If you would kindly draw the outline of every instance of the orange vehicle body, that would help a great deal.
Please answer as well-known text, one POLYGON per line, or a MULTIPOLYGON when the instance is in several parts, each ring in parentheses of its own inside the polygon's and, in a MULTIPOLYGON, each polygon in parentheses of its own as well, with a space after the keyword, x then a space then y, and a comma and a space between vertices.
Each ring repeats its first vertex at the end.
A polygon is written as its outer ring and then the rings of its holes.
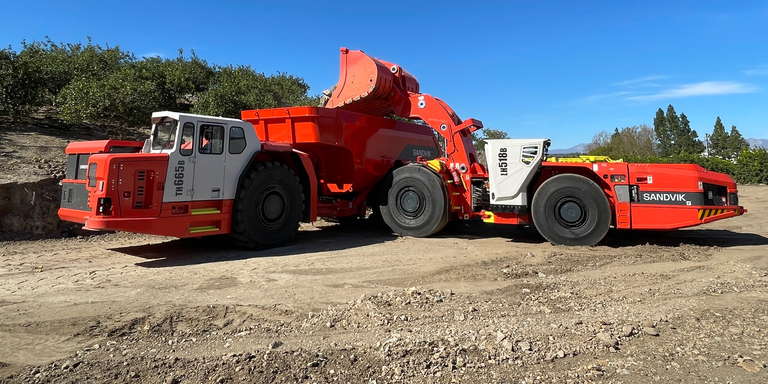
MULTIPOLYGON (((482 122, 472 119, 463 120, 442 100, 420 92, 418 80, 397 65, 342 48, 340 80, 326 107, 296 107, 242 111, 241 120, 252 125, 260 142, 260 150, 254 153, 251 163, 276 163, 286 166, 300 181, 303 193, 302 221, 313 222, 319 217, 338 218, 365 216, 367 207, 375 207, 381 199, 382 186, 398 168, 411 164, 423 166, 439 178, 445 191, 447 220, 482 220, 488 223, 520 225, 533 223, 529 201, 547 181, 561 175, 581 175, 601 188, 610 206, 610 226, 619 229, 669 230, 688 227, 743 214, 745 210, 739 206, 736 183, 727 175, 711 172, 695 165, 667 164, 636 164, 608 161, 542 161, 525 192, 530 197, 524 204, 507 207, 488 203, 489 171, 479 161, 470 134, 483 127, 482 122), (385 118, 392 115, 423 122, 424 124, 385 118), (444 141, 441 146, 436 139, 439 135, 444 141)), ((168 175, 185 167, 171 162, 167 153, 144 153, 142 142, 109 141, 73 143, 68 146, 69 165, 59 215, 62 219, 83 224, 86 229, 115 230, 172 236, 183 238, 233 232, 234 214, 241 192, 231 198, 199 199, 171 202, 165 195, 174 190, 168 175)), ((248 172, 243 171, 237 184, 241 185, 248 172)), ((488 162, 504 160, 489 157, 488 162)))

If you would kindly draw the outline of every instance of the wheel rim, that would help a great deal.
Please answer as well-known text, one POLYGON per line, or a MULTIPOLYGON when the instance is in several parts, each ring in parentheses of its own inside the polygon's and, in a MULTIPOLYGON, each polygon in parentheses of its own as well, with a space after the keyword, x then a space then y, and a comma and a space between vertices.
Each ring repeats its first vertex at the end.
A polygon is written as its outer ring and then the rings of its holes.
POLYGON ((397 204, 398 211, 404 216, 411 219, 419 217, 424 212, 424 197, 418 190, 411 188, 405 188, 398 193, 397 204))
POLYGON ((573 197, 567 197, 559 200, 555 206, 555 217, 560 225, 566 228, 581 228, 587 220, 588 216, 588 210, 585 204, 580 199, 573 197))
POLYGON ((284 205, 282 200, 278 194, 272 194, 267 196, 262 206, 265 218, 269 220, 275 220, 280 217, 283 210, 284 205))
POLYGON ((259 202, 255 208, 255 217, 260 225, 267 229, 275 228, 279 226, 285 218, 285 213, 287 210, 287 203, 288 201, 286 193, 282 188, 274 186, 265 190, 260 195, 258 200, 259 202))

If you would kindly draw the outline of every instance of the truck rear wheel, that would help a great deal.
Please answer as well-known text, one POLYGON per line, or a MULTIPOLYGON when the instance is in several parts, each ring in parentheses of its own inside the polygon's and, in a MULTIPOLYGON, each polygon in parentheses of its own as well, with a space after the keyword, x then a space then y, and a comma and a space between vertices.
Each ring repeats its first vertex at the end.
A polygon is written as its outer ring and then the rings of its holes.
POLYGON ((282 245, 294 236, 298 228, 302 215, 304 198, 301 184, 293 172, 287 166, 277 163, 268 162, 254 164, 248 171, 240 187, 237 199, 235 203, 232 236, 238 244, 250 248, 267 248, 282 245))
POLYGON ((386 194, 379 208, 384 221, 392 231, 403 236, 425 237, 436 233, 443 229, 448 221, 447 194, 443 181, 433 172, 422 166, 415 165, 398 168, 389 176, 381 192, 386 194))
POLYGON ((534 223, 540 234, 554 245, 584 245, 591 246, 601 241, 609 229, 611 218, 611 212, 609 204, 602 189, 591 180, 583 176, 572 174, 563 174, 551 178, 543 183, 536 192, 533 198, 531 211, 534 223))

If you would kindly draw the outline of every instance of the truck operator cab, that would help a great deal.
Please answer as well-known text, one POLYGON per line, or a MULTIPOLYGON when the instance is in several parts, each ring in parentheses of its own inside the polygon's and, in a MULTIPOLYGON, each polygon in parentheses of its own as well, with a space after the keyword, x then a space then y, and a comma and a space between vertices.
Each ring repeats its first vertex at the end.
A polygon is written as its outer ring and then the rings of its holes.
POLYGON ((142 153, 168 153, 168 171, 166 175, 163 202, 196 201, 230 199, 234 199, 239 176, 255 152, 262 148, 252 124, 236 119, 170 112, 153 112, 151 138, 146 142, 142 153))

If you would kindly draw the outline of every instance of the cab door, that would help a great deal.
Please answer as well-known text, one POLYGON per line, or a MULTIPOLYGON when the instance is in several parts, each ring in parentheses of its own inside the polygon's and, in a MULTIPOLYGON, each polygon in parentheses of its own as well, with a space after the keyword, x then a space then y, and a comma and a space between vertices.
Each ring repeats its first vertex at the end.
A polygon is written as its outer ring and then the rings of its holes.
POLYGON ((227 132, 227 125, 223 122, 217 122, 213 123, 202 121, 197 121, 197 134, 195 138, 194 173, 194 191, 192 197, 192 201, 218 200, 222 199, 224 195, 224 186, 226 150, 225 132, 227 132))

